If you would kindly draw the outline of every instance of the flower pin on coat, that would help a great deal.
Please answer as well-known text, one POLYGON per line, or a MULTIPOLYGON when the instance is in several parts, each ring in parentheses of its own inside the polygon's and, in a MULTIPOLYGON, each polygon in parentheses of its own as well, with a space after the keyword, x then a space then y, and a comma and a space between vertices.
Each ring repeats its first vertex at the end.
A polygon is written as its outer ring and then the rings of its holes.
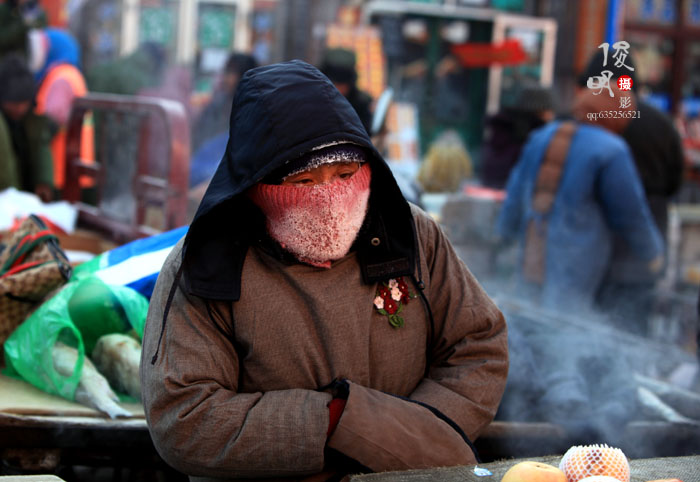
POLYGON ((411 298, 415 298, 417 296, 409 292, 408 287, 402 277, 392 279, 378 285, 376 296, 373 302, 375 307, 380 314, 388 317, 390 325, 395 328, 401 328, 404 324, 404 319, 399 314, 402 310, 404 305, 408 303, 411 298))

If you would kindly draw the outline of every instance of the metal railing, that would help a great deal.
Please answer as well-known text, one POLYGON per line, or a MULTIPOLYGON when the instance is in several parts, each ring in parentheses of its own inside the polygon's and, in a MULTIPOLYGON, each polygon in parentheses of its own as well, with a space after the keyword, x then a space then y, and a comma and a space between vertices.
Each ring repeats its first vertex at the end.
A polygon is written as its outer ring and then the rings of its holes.
POLYGON ((189 126, 184 106, 176 101, 158 98, 109 94, 90 94, 74 101, 68 123, 66 147, 66 179, 63 198, 78 207, 78 226, 97 231, 116 242, 121 243, 181 226, 186 223, 190 146, 189 126), (90 115, 94 116, 95 162, 90 162, 81 158, 82 125, 90 115), (80 179, 86 176, 94 180, 96 202, 86 202, 80 179))

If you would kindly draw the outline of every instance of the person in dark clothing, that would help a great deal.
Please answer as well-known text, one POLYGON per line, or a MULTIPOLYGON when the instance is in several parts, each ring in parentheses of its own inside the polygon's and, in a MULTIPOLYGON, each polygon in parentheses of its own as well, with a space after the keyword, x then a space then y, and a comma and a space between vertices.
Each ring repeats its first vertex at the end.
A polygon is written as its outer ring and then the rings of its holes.
POLYGON ((37 194, 46 203, 54 198, 53 173, 53 160, 50 148, 50 143, 52 135, 49 121, 46 117, 37 115, 33 111, 35 88, 34 78, 20 54, 9 54, 0 61, 0 190, 10 187, 37 194))
MULTIPOLYGON (((632 94, 640 114, 633 118, 620 134, 626 141, 631 150, 654 217, 661 232, 666 233, 669 200, 678 192, 683 180, 683 152, 680 136, 669 116, 643 100, 637 93, 636 73, 622 66, 617 68, 610 58, 603 68, 603 53, 600 49, 591 59, 586 69, 579 78, 579 87, 584 88, 589 77, 600 75, 601 70, 609 70, 613 73, 610 81, 613 85, 622 74, 632 77, 632 94)), ((634 62, 628 57, 625 63, 634 69, 634 62)))
POLYGON ((346 98, 354 108, 367 132, 371 134, 372 114, 372 100, 371 96, 357 87, 356 55, 351 50, 340 48, 330 48, 325 52, 319 68, 331 81, 334 85, 346 98))
POLYGON ((167 55, 164 47, 156 42, 144 42, 133 52, 126 56, 100 63, 88 70, 86 74, 86 79, 89 91, 127 95, 140 95, 144 89, 157 87, 161 85, 164 72, 167 65, 167 55))
POLYGON ((6 0, 0 3, 0 58, 8 54, 15 53, 27 58, 28 54, 28 36, 30 29, 37 28, 42 28, 47 26, 47 17, 45 12, 37 0, 6 0))
POLYGON ((542 126, 554 118, 554 108, 552 96, 550 90, 542 87, 529 87, 522 90, 514 105, 505 107, 499 112, 488 119, 486 124, 484 144, 482 154, 482 169, 481 176, 482 184, 493 189, 504 189, 506 185, 510 172, 517 162, 523 146, 532 131, 542 126))
POLYGON ((257 62, 254 57, 248 54, 234 51, 229 57, 223 70, 218 86, 213 92, 212 97, 192 124, 192 144, 189 179, 190 191, 188 197, 192 211, 201 200, 209 183, 219 163, 225 152, 228 139, 228 129, 233 98, 237 86, 240 80, 247 71, 257 66, 257 62))
MULTIPOLYGON (((700 290, 698 294, 697 307, 696 334, 696 350, 698 363, 700 364, 700 290)), ((696 390, 700 392, 700 370, 696 373, 694 385, 696 390)))
MULTIPOLYGON (((608 122, 607 128, 614 131, 624 139, 630 149, 645 192, 647 203, 657 226, 665 241, 668 221, 668 206, 672 198, 678 191, 682 183, 684 158, 680 137, 671 119, 665 114, 646 102, 636 93, 635 72, 624 65, 617 66, 612 58, 607 58, 607 65, 603 66, 605 60, 603 50, 599 49, 592 57, 587 67, 578 79, 580 88, 587 88, 588 79, 600 75, 603 70, 611 71, 610 84, 616 87, 619 76, 626 75, 632 77, 632 91, 623 93, 630 96, 634 107, 629 109, 639 111, 639 115, 624 122, 616 122, 621 119, 598 119, 598 124, 608 122)), ((662 271, 652 273, 629 253, 621 239, 616 238, 610 267, 597 296, 597 304, 605 312, 609 314, 616 326, 642 335, 647 333, 648 316, 653 307, 653 288, 662 271)), ((619 90, 614 99, 614 109, 620 110, 618 98, 623 92, 619 90)), ((634 69, 634 62, 628 57, 623 63, 634 69)), ((605 90, 596 100, 610 99, 605 90)), ((581 121, 587 120, 582 116, 581 121)))
POLYGON ((234 51, 229 57, 223 70, 219 84, 212 94, 212 98, 206 105, 193 124, 192 135, 192 152, 196 154, 199 149, 209 140, 228 132, 229 121, 233 97, 237 84, 247 70, 257 67, 257 61, 249 54, 234 51))

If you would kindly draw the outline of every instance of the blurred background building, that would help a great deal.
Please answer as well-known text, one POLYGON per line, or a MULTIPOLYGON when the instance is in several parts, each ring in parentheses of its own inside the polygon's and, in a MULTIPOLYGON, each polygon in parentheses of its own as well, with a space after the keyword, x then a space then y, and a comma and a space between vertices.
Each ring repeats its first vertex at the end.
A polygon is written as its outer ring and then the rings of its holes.
POLYGON ((420 153, 446 127, 458 129, 478 162, 483 116, 516 99, 518 91, 531 83, 552 87, 556 101, 570 97, 576 78, 600 43, 627 39, 639 66, 638 79, 642 94, 661 109, 684 120, 697 115, 700 104, 698 72, 700 65, 700 3, 696 0, 577 0, 566 2, 548 0, 212 0, 41 0, 51 25, 70 28, 82 45, 84 67, 131 53, 147 40, 165 45, 169 62, 187 65, 193 74, 195 93, 209 92, 231 49, 249 52, 262 64, 298 57, 317 64, 326 46, 348 46, 358 53, 359 86, 376 98, 387 85, 395 88, 397 102, 411 101, 420 111, 420 153))
MULTIPOLYGON (((85 75, 89 95, 74 101, 66 131, 66 188, 56 197, 74 202, 85 201, 86 190, 74 179, 93 173, 92 201, 104 209, 86 220, 108 220, 114 244, 182 226, 191 219, 228 142, 228 123, 235 84, 247 68, 298 58, 320 67, 329 49, 347 49, 355 63, 352 79, 359 98, 370 98, 372 140, 388 161, 405 196, 439 220, 462 258, 507 315, 513 346, 513 378, 529 386, 508 390, 519 401, 544 375, 516 371, 519 367, 558 368, 556 363, 527 361, 539 353, 517 352, 517 348, 561 346, 566 363, 591 361, 571 354, 585 345, 609 351, 638 372, 684 389, 700 391, 698 297, 700 286, 700 0, 0 0, 0 48, 3 31, 2 7, 42 6, 49 26, 71 32, 81 49, 79 68, 85 75), (627 42, 633 63, 636 94, 670 118, 682 141, 683 186, 669 198, 666 263, 655 287, 645 337, 630 334, 578 313, 552 313, 521 305, 505 293, 512 288, 517 256, 494 239, 494 225, 506 194, 503 186, 531 131, 555 118, 571 118, 573 102, 592 55, 619 42, 627 42), (87 126, 94 134, 94 168, 84 167, 76 138, 87 126), (486 180, 484 165, 493 155, 509 159, 493 184, 486 180), (132 231, 123 227, 135 219, 153 229, 132 231), (150 208, 159 203, 166 206, 164 215, 150 208)), ((699 446, 697 396, 693 394, 691 422, 657 425, 647 419, 612 436, 637 456, 679 455, 699 446), (636 450, 641 439, 654 442, 636 450)), ((627 365, 619 370, 595 362, 589 377, 596 397, 608 398, 608 386, 637 389, 627 365)), ((567 441, 546 433, 553 445, 537 446, 528 438, 490 453, 497 457, 558 452, 567 441)), ((547 406, 534 400, 530 405, 544 412, 532 416, 546 421, 548 408, 561 405, 554 397, 547 406)), ((570 419, 597 417, 587 411, 562 413, 570 419)), ((524 418, 521 405, 506 406, 524 418)), ((625 392, 623 408, 636 399, 625 392)))
MULTIPOLYGON (((687 238, 699 216, 690 206, 700 201, 700 0, 326 0, 39 0, 51 26, 68 29, 76 37, 82 50, 82 71, 89 72, 143 50, 143 45, 161 46, 157 58, 166 62, 160 79, 146 84, 143 94, 174 99, 182 104, 192 125, 221 84, 231 52, 250 54, 258 65, 298 58, 319 66, 326 49, 340 47, 355 53, 358 89, 371 97, 373 111, 383 93, 375 140, 413 199, 439 218, 448 192, 429 192, 415 179, 431 147, 448 132, 465 147, 471 167, 458 184, 457 193, 473 192, 482 184, 484 143, 493 137, 491 118, 507 110, 523 110, 522 103, 528 92, 547 90, 546 100, 530 99, 528 112, 551 111, 558 117, 571 117, 570 104, 590 57, 604 45, 626 40, 635 66, 635 89, 642 98, 671 117, 684 142, 684 181, 672 213, 669 243, 674 243, 668 277, 700 281, 700 253, 687 238)), ((225 142, 224 137, 207 155, 217 162, 225 142)), ((527 130, 521 129, 519 143, 527 138, 527 130)), ((469 220, 457 219, 462 231, 469 220)), ((482 231, 491 228, 479 220, 482 231)))

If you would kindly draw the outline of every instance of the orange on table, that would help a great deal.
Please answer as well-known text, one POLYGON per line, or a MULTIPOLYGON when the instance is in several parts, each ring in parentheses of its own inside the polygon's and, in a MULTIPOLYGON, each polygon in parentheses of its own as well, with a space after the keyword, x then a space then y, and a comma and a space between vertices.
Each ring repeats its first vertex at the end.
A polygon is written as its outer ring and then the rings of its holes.
POLYGON ((594 476, 606 476, 611 477, 621 482, 630 482, 630 469, 628 461, 624 454, 620 449, 607 446, 606 444, 596 445, 576 446, 571 447, 564 455, 560 463, 559 467, 565 474, 567 478, 567 482, 578 482, 587 477, 594 476))
POLYGON ((567 482, 566 477, 562 470, 555 466, 535 461, 528 460, 517 463, 509 468, 507 472, 502 476, 501 482, 567 482))

